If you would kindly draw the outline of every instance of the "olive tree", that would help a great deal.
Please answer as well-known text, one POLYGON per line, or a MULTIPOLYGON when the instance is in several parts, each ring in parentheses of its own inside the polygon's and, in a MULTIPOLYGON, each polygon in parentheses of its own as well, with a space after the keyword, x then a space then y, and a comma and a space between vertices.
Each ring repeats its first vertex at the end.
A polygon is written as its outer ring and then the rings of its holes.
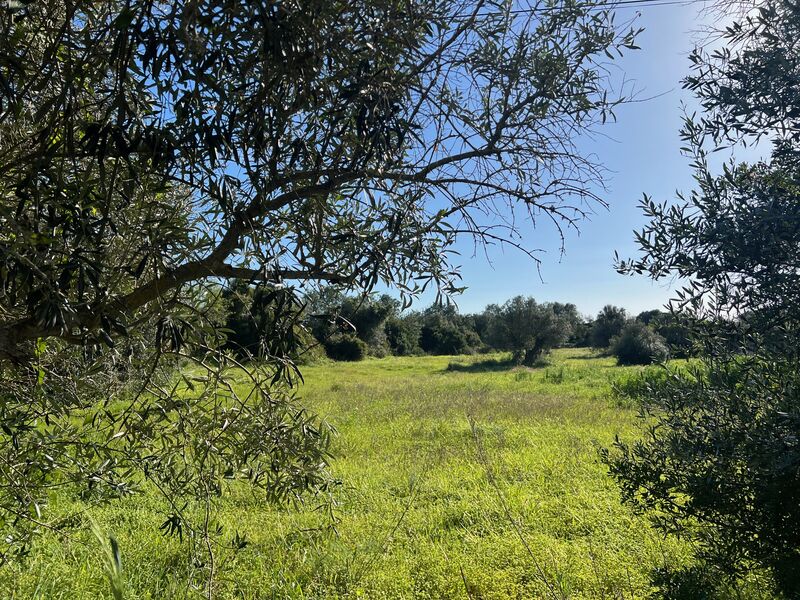
POLYGON ((2 372, 0 454, 0 515, 13 543, 24 540, 24 527, 52 527, 42 509, 53 480, 99 498, 129 493, 149 481, 163 492, 173 510, 164 525, 176 532, 187 525, 178 498, 208 498, 223 493, 227 481, 245 478, 276 501, 302 498, 305 491, 325 492, 328 432, 293 400, 288 385, 297 373, 291 360, 301 306, 297 288, 328 282, 363 294, 382 282, 398 291, 406 304, 428 287, 445 296, 461 289, 451 247, 461 235, 479 243, 516 242, 519 226, 544 218, 559 228, 573 226, 595 202, 602 172, 576 145, 578 136, 604 122, 622 99, 609 80, 608 60, 634 45, 635 30, 615 25, 612 12, 587 1, 523 2, 432 0, 287 0, 283 2, 46 0, 6 4, 0 11, 0 360, 2 372), (257 369, 248 369, 247 394, 231 380, 245 368, 222 351, 226 330, 215 318, 213 286, 247 282, 267 291, 270 339, 257 369))
POLYGON ((574 305, 554 303, 538 303, 531 297, 516 296, 500 306, 494 305, 487 306, 486 313, 489 317, 488 336, 489 343, 496 349, 513 351, 515 362, 531 367, 543 354, 567 341, 572 331, 573 315, 577 315, 574 305))
POLYGON ((665 532, 693 537, 710 577, 732 581, 755 570, 765 571, 775 583, 774 593, 791 599, 800 596, 800 435, 798 352, 800 333, 800 160, 800 113, 797 109, 797 82, 800 75, 800 7, 792 1, 770 0, 723 32, 725 47, 709 56, 700 49, 691 56, 694 68, 685 85, 696 93, 705 111, 700 117, 687 117, 683 133, 696 173, 696 189, 672 203, 657 203, 646 197, 642 206, 650 222, 637 236, 643 256, 619 263, 622 272, 645 273, 654 278, 680 276, 692 282, 680 291, 673 307, 684 309, 692 339, 703 352, 699 361, 649 387, 642 412, 648 419, 648 434, 635 443, 618 442, 606 459, 626 501, 650 514, 665 532), (738 142, 746 144, 769 139, 768 158, 749 164, 732 160, 715 171, 707 158, 711 151, 738 142))

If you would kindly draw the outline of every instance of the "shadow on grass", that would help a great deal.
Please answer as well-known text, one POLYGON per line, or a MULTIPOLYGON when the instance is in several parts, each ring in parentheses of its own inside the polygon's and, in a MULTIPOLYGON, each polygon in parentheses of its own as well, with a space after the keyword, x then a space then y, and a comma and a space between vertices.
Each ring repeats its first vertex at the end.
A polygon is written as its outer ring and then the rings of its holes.
MULTIPOLYGON (((516 368, 525 368, 510 357, 502 360, 496 359, 488 359, 467 364, 454 362, 449 363, 444 371, 449 372, 457 372, 478 373, 506 371, 516 368)), ((546 358, 542 358, 527 368, 539 368, 549 366, 551 364, 546 358)))
POLYGON ((609 352, 611 351, 601 349, 587 348, 591 352, 588 354, 571 354, 564 357, 565 359, 572 360, 593 360, 601 358, 605 358, 613 355, 609 352))

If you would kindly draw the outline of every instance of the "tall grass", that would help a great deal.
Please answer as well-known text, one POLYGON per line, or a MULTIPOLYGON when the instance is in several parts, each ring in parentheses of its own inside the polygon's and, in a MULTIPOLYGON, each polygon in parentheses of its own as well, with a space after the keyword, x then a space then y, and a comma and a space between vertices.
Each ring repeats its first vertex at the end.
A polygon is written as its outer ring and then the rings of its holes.
MULTIPOLYGON (((355 363, 329 363, 304 367, 303 402, 336 426, 334 473, 342 482, 331 504, 312 498, 297 510, 275 509, 243 485, 220 501, 215 525, 224 537, 247 539, 246 547, 218 555, 212 593, 215 598, 642 598, 650 593, 649 576, 654 569, 687 564, 690 549, 679 542, 661 539, 644 520, 620 505, 618 493, 597 459, 597 446, 610 444, 616 434, 635 435, 635 411, 613 400, 612 383, 640 369, 615 367, 613 358, 597 357, 582 349, 555 351, 546 366, 529 370, 501 366, 505 356, 385 358, 355 363), (482 368, 487 358, 498 363, 482 368)), ((158 528, 167 510, 155 494, 146 494, 100 508, 83 506, 79 499, 55 493, 49 507, 57 515, 85 509, 97 523, 99 542, 88 527, 78 527, 71 536, 43 535, 23 562, 0 569, 0 598, 115 598, 109 573, 114 573, 125 599, 206 598, 210 589, 199 575, 207 566, 193 563, 179 538, 162 536, 158 528), (112 570, 118 556, 120 573, 112 570), (117 548, 108 554, 112 537, 117 548)))

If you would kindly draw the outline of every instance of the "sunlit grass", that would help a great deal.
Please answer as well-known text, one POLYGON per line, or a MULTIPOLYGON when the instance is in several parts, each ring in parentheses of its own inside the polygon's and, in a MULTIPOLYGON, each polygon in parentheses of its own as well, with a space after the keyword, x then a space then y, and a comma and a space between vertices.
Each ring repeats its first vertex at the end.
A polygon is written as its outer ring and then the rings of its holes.
MULTIPOLYGON (((611 444, 615 434, 636 435, 634 410, 619 405, 610 395, 613 380, 638 368, 617 368, 612 358, 596 357, 586 350, 566 349, 555 352, 547 365, 534 369, 502 367, 501 356, 392 358, 354 363, 329 363, 304 367, 305 384, 299 391, 303 403, 337 428, 332 470, 343 483, 335 494, 334 521, 314 504, 291 512, 270 507, 243 488, 223 500, 219 517, 225 536, 245 535, 250 543, 242 551, 217 556, 216 598, 642 598, 648 594, 648 574, 652 568, 687 561, 688 547, 662 538, 642 519, 620 505, 618 493, 598 459, 597 447, 611 444)), ((202 598, 200 571, 187 560, 186 543, 160 534, 165 507, 156 495, 143 495, 87 511, 100 527, 120 541, 127 598, 202 598)), ((0 598, 87 598, 111 597, 97 539, 88 531, 64 539, 44 535, 23 564, 0 570, 0 598)), ((79 503, 71 498, 54 498, 53 510, 74 510, 79 503)))

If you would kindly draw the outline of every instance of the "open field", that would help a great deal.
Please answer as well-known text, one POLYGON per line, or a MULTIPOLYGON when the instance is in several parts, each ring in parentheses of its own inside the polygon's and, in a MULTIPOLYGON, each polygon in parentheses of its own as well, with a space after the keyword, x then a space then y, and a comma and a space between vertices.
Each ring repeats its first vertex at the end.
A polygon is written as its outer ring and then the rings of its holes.
MULTIPOLYGON (((555 351, 549 366, 533 369, 500 369, 479 363, 488 357, 428 357, 375 359, 357 363, 333 363, 304 367, 303 403, 336 426, 334 473, 343 483, 335 495, 335 531, 329 516, 312 505, 291 512, 271 508, 242 489, 222 503, 220 520, 225 532, 245 534, 250 544, 236 554, 217 556, 216 598, 641 598, 648 595, 647 575, 652 568, 687 561, 688 548, 675 541, 661 539, 644 520, 620 505, 617 491, 598 460, 597 447, 610 444, 616 434, 635 436, 635 411, 616 404, 610 394, 612 380, 636 368, 619 368, 611 358, 599 358, 580 348, 555 351), (447 369, 452 361, 463 367, 447 369)), ((191 583, 193 570, 178 539, 162 536, 159 530, 164 508, 156 496, 133 497, 112 506, 86 511, 102 530, 116 536, 120 543, 126 598, 191 598, 203 596, 191 583)), ((0 570, 0 598, 110 598, 98 540, 89 532, 64 539, 44 535, 24 564, 0 570)), ((75 510, 76 500, 55 497, 54 510, 75 510)))

